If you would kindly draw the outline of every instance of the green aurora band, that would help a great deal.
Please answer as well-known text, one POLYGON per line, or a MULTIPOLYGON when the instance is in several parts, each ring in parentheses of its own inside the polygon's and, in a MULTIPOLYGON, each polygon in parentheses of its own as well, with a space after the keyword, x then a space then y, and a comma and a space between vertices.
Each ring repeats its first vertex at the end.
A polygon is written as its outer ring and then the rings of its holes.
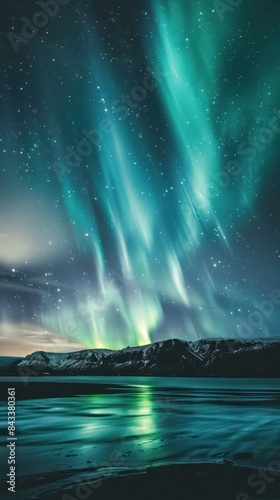
MULTIPOLYGON (((48 202, 58 198, 62 200, 69 240, 75 248, 75 257, 69 264, 69 273, 61 287, 65 298, 55 308, 52 296, 45 298, 38 319, 38 330, 46 331, 59 338, 67 338, 81 346, 92 347, 122 348, 128 345, 140 345, 165 338, 177 337, 190 340, 206 337, 236 337, 238 311, 247 309, 254 296, 241 278, 245 262, 236 262, 237 241, 241 234, 245 245, 247 227, 257 209, 261 190, 266 181, 269 162, 273 162, 277 140, 273 138, 274 151, 268 146, 257 149, 249 143, 262 127, 267 128, 277 104, 279 65, 275 65, 276 51, 271 49, 270 56, 262 48, 263 38, 253 43, 260 14, 250 14, 250 6, 244 5, 226 15, 222 23, 211 1, 151 0, 139 9, 141 25, 137 34, 137 63, 133 58, 133 50, 122 49, 119 72, 115 72, 115 66, 99 56, 106 51, 104 36, 97 32, 93 46, 89 43, 85 50, 88 70, 94 82, 86 87, 87 117, 84 130, 99 129, 101 120, 107 118, 113 123, 110 133, 103 134, 102 141, 80 165, 62 174, 61 183, 52 171, 52 190, 48 202), (132 92, 139 100, 126 105, 123 97, 132 92), (143 93, 143 80, 154 81, 154 88, 143 93), (130 61, 130 72, 126 74, 126 56, 130 61), (250 147, 252 160, 244 151, 250 147), (253 23, 248 35, 248 18, 253 23), (87 279, 81 280, 84 271, 87 279)), ((65 143, 56 146, 56 160, 63 164, 66 153, 65 143)), ((87 17, 82 26, 85 41, 94 19, 87 17)), ((74 124, 76 146, 84 138, 83 129, 74 124)), ((69 108, 69 120, 75 122, 75 112, 69 108)), ((38 172, 36 181, 38 188, 44 181, 38 172)), ((125 38, 125 26, 120 26, 120 37, 125 38)), ((268 335, 265 326, 258 336, 268 335)), ((70 68, 75 69, 75 62, 69 61, 70 68)))

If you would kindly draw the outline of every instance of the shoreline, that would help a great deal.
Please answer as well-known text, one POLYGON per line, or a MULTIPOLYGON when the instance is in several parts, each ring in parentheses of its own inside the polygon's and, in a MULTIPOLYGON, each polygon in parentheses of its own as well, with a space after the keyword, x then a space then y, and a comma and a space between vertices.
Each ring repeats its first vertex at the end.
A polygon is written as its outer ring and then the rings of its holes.
POLYGON ((41 500, 60 500, 85 498, 99 500, 110 500, 115 497, 124 500, 154 500, 158 499, 165 500, 173 499, 208 500, 279 500, 280 482, 280 473, 275 470, 274 476, 269 472, 270 483, 264 479, 259 478, 260 469, 236 466, 225 464, 183 464, 181 465, 172 465, 148 467, 142 470, 134 470, 103 478, 99 482, 80 482, 71 487, 58 489, 52 492, 37 496, 41 500), (255 478, 254 487, 247 483, 251 479, 251 485, 253 476, 255 478))

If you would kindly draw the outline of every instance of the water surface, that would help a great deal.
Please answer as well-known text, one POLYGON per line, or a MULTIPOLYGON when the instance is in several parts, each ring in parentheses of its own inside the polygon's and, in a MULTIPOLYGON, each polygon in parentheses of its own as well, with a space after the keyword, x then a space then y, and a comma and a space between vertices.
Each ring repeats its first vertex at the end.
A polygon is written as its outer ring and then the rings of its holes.
MULTIPOLYGON (((57 473, 62 473, 64 485, 80 479, 88 472, 95 474, 142 467, 148 465, 220 463, 251 467, 267 468, 271 460, 280 460, 280 380, 210 379, 130 377, 45 377, 36 380, 40 385, 42 397, 34 399, 21 399, 17 401, 17 483, 23 487, 30 480, 31 490, 36 483, 36 494, 50 490, 56 486, 57 473), (65 383, 73 388, 71 397, 56 397, 56 387, 65 383), (44 397, 44 387, 50 384, 53 389, 53 397, 44 397)), ((0 409, 1 435, 5 441, 7 434, 6 417, 7 409, 4 404, 0 409)), ((35 379, 9 378, 9 387, 20 383, 30 390, 35 379)), ((2 394, 7 381, 0 378, 2 394)), ((7 468, 6 459, 2 457, 2 470, 7 468)))

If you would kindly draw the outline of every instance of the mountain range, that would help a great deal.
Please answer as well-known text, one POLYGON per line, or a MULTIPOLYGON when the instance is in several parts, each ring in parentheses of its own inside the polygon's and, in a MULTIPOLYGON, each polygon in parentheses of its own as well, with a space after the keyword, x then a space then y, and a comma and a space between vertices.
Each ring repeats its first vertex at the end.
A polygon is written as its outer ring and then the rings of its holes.
POLYGON ((0 375, 16 375, 29 376, 52 375, 108 375, 153 376, 220 377, 271 377, 278 378, 280 374, 280 339, 253 340, 205 339, 194 342, 172 339, 138 347, 129 347, 115 351, 107 349, 91 349, 67 353, 52 353, 41 351, 34 352, 21 360, 17 360, 5 366, 0 366, 0 375))

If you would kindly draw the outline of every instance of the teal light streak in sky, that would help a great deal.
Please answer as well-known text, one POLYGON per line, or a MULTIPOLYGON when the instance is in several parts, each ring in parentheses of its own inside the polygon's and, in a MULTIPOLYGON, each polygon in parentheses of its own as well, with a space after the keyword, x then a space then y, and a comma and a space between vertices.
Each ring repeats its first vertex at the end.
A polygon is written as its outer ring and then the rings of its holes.
MULTIPOLYGON (((212 264, 204 258, 204 249, 213 236, 219 252, 230 259, 232 254, 230 241, 235 230, 234 222, 239 213, 232 210, 236 203, 251 213, 258 188, 252 181, 253 174, 236 178, 232 189, 213 189, 214 182, 226 165, 225 144, 229 136, 243 132, 243 123, 239 118, 242 111, 225 100, 223 106, 220 89, 225 61, 224 49, 232 29, 217 21, 216 15, 207 2, 192 3, 155 0, 151 5, 152 21, 154 32, 153 41, 146 44, 145 48, 151 69, 159 64, 164 76, 156 93, 169 127, 168 159, 164 169, 168 169, 176 202, 170 206, 162 196, 165 190, 164 182, 156 175, 161 169, 156 151, 151 142, 145 120, 141 126, 141 134, 137 134, 139 123, 134 110, 124 121, 113 114, 111 108, 116 96, 124 93, 123 87, 108 66, 98 65, 96 58, 90 62, 95 71, 99 91, 99 108, 92 111, 92 129, 97 128, 102 113, 114 122, 113 131, 106 136, 90 163, 91 188, 96 194, 104 222, 94 223, 97 219, 91 209, 90 197, 78 190, 76 178, 70 176, 64 183, 64 198, 69 217, 72 222, 77 244, 83 251, 85 234, 89 234, 88 245, 92 250, 98 280, 77 296, 77 305, 86 304, 87 322, 69 308, 67 313, 68 321, 78 323, 77 332, 83 333, 89 345, 119 347, 127 343, 136 345, 150 342, 151 336, 166 320, 163 309, 163 302, 177 304, 181 309, 181 325, 193 340, 202 334, 211 337, 219 324, 219 334, 225 331, 225 314, 217 302, 220 284, 213 274, 212 264), (115 268, 125 283, 120 289, 109 278, 112 270, 112 254, 115 268), (100 235, 105 220, 109 239, 105 242, 100 235), (147 152, 152 159, 154 171, 147 167, 147 152), (248 178, 252 185, 247 188, 248 178)), ((254 91, 245 101, 253 108, 257 106, 257 96, 254 91)), ((178 333, 167 327, 168 335, 172 337, 178 333)), ((256 166, 259 176, 263 168, 260 161, 256 166)), ((65 329, 65 320, 59 324, 65 329)))
MULTIPOLYGON (((8 222, 0 228, 8 236, 0 244, 0 261, 13 270, 11 282, 4 284, 5 293, 14 290, 14 307, 2 314, 2 323, 9 338, 13 330, 22 332, 25 339, 29 324, 33 339, 38 330, 55 339, 68 340, 74 346, 119 348, 174 337, 195 340, 202 337, 235 336, 239 314, 247 313, 257 294, 264 296, 267 279, 262 273, 272 276, 268 250, 262 253, 258 227, 270 228, 267 239, 276 229, 261 218, 274 209, 266 208, 275 197, 273 176, 277 155, 277 120, 270 144, 259 143, 260 129, 269 127, 272 118, 280 119, 272 110, 280 107, 278 87, 277 16, 267 19, 262 9, 252 11, 250 0, 220 20, 209 0, 146 0, 120 9, 83 5, 80 19, 65 18, 64 47, 53 56, 49 46, 30 44, 30 50, 49 62, 45 80, 36 72, 31 84, 40 89, 40 98, 29 114, 29 101, 24 101, 24 118, 28 121, 24 141, 28 154, 19 171, 20 158, 14 159, 12 151, 20 150, 22 129, 16 131, 15 140, 2 172, 9 170, 18 210, 9 209, 10 200, 1 203, 8 222), (98 129, 103 119, 112 119, 112 131, 103 134, 102 141, 58 182, 51 165, 53 161, 65 163, 65 154, 85 137, 84 131, 98 129), (148 74, 159 72, 161 77, 138 103, 133 96, 148 74), (16 329, 17 301, 24 288, 33 306, 24 307, 16 329), (229 162, 235 162, 240 171, 234 176, 228 173, 229 162), (32 215, 32 229, 26 226, 32 215), (19 283, 13 280, 23 273, 19 283)), ((25 83, 22 84, 20 97, 24 95, 25 83)), ((278 251, 270 241, 273 255, 278 251)), ((267 334, 265 327, 258 335, 267 334)))

